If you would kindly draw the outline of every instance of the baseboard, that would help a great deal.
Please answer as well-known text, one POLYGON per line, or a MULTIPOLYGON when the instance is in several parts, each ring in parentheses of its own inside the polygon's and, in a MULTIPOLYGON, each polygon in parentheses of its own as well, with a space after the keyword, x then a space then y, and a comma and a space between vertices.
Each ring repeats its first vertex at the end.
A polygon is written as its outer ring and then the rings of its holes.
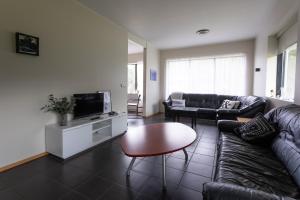
POLYGON ((38 154, 27 158, 16 162, 0 168, 0 173, 11 169, 23 164, 30 162, 34 160, 48 155, 48 153, 47 152, 43 152, 43 153, 38 154))

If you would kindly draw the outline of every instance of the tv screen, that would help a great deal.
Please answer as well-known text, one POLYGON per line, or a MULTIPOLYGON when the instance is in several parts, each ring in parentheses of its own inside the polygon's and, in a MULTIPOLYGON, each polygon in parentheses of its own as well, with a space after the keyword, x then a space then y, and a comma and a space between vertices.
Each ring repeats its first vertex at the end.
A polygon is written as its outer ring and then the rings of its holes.
POLYGON ((89 116, 93 115, 102 114, 103 112, 103 93, 90 93, 86 94, 75 94, 73 95, 75 100, 74 114, 74 118, 80 118, 89 116))

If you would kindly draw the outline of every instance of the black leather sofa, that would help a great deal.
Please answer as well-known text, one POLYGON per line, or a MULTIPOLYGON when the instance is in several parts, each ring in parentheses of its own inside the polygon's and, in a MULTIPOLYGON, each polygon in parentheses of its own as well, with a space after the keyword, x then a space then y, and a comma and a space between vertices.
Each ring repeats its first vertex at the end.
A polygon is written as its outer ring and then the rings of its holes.
POLYGON ((241 125, 239 122, 226 120, 222 120, 217 123, 220 130, 220 138, 218 146, 216 168, 214 182, 204 184, 203 189, 203 197, 207 200, 233 200, 237 199, 250 200, 267 200, 300 199, 300 110, 300 106, 296 105, 289 105, 289 106, 278 108, 271 111, 264 116, 277 127, 278 134, 269 144, 261 145, 255 145, 245 142, 233 133, 233 129, 241 125))
MULTIPOLYGON (((263 97, 249 96, 230 96, 226 95, 206 94, 183 94, 182 100, 184 98, 187 109, 192 108, 198 108, 196 112, 197 118, 214 120, 219 119, 236 119, 236 117, 248 117, 250 118, 255 116, 259 112, 263 113, 266 105, 266 101, 263 97), (225 99, 233 100, 236 101, 240 101, 241 103, 238 109, 219 109, 225 99)), ((183 110, 182 108, 172 107, 172 101, 169 96, 168 100, 163 102, 165 109, 165 116, 168 118, 173 117, 178 114, 177 109, 183 110)), ((186 115, 184 112, 179 112, 186 115)), ((190 113, 193 115, 194 117, 194 113, 190 113)))

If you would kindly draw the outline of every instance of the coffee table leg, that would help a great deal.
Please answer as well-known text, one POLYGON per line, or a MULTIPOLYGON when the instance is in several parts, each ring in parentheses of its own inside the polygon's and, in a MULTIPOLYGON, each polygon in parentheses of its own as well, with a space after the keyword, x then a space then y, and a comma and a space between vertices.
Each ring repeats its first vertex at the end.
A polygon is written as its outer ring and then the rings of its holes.
POLYGON ((127 170, 127 176, 130 176, 130 173, 132 169, 134 163, 136 159, 136 157, 133 157, 127 170))
POLYGON ((185 162, 189 161, 188 160, 188 154, 186 150, 185 149, 184 147, 183 151, 185 155, 185 162))
POLYGON ((162 171, 163 185, 163 190, 166 190, 167 185, 166 182, 166 158, 164 154, 162 156, 162 171))
POLYGON ((192 129, 194 126, 194 118, 192 116, 191 125, 192 129))

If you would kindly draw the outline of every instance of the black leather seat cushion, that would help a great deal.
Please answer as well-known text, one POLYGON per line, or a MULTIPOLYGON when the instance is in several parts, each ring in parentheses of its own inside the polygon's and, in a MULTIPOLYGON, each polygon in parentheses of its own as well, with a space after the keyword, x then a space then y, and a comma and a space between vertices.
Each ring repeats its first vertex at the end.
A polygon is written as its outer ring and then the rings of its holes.
POLYGON ((206 108, 199 108, 197 112, 200 114, 211 114, 216 115, 216 109, 206 108))
POLYGON ((216 109, 208 108, 199 108, 197 112, 197 117, 199 118, 206 119, 210 119, 214 120, 216 117, 216 109))
POLYGON ((241 186, 279 195, 287 196, 296 198, 300 198, 300 193, 296 184, 282 163, 276 157, 270 148, 250 144, 243 141, 237 136, 232 133, 228 133, 222 132, 220 138, 220 145, 218 151, 218 160, 215 178, 216 182, 232 184, 241 186))

